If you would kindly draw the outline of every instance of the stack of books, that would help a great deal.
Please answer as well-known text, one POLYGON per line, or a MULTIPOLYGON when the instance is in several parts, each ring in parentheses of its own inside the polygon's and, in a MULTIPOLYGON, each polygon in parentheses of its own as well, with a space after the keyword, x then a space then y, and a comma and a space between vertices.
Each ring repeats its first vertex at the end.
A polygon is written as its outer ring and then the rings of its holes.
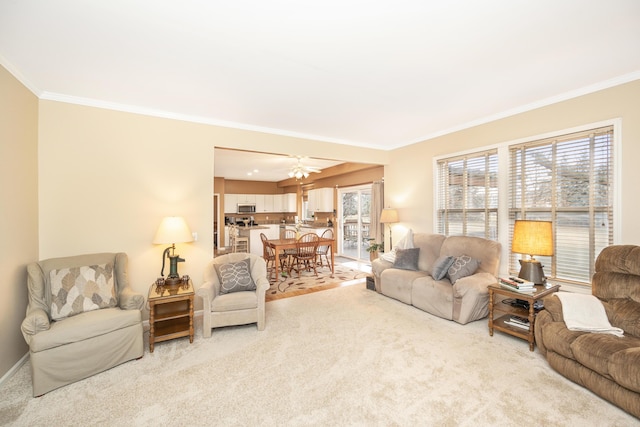
POLYGON ((531 282, 515 277, 509 277, 507 278, 500 278, 499 281, 501 287, 523 293, 533 294, 536 291, 535 284, 531 282))
POLYGON ((528 319, 520 316, 512 315, 509 320, 505 320, 505 323, 512 326, 523 329, 528 330, 530 329, 530 323, 528 319))

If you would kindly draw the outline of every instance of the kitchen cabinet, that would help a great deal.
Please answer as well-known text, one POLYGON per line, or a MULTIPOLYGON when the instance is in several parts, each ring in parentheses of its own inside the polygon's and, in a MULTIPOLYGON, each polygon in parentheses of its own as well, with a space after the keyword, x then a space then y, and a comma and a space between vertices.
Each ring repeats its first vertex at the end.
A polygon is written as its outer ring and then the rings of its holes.
POLYGON ((333 205, 334 192, 333 188, 322 188, 318 189, 309 190, 308 195, 308 210, 311 212, 332 212, 334 208, 333 205))
POLYGON ((224 214, 235 214, 237 211, 237 204, 256 204, 256 213, 295 213, 297 209, 295 193, 276 194, 231 194, 229 193, 224 195, 224 214))
POLYGON ((270 194, 261 194, 255 195, 256 201, 256 213, 265 213, 278 212, 274 208, 274 195, 270 194))
POLYGON ((224 213, 227 214, 235 214, 237 210, 238 196, 237 194, 225 194, 224 197, 224 213))

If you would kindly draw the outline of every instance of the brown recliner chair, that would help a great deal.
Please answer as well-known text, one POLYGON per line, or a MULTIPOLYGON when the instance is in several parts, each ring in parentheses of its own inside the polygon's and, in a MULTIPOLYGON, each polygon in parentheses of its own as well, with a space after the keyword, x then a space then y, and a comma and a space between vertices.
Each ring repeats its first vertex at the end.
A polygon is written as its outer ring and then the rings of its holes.
POLYGON ((596 260, 595 271, 592 281, 592 294, 602 301, 610 324, 624 331, 624 338, 609 334, 572 331, 567 328, 564 321, 561 302, 557 296, 553 295, 544 299, 545 309, 538 314, 535 324, 535 336, 539 351, 546 357, 551 367, 570 380, 587 388, 596 394, 635 416, 640 418, 640 246, 630 245, 614 245, 604 249, 596 260))

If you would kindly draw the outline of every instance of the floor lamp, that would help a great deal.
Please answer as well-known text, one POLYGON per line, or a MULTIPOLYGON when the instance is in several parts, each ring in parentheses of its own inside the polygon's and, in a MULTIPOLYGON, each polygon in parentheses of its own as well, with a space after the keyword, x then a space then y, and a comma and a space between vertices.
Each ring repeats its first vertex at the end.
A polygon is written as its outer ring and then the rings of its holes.
POLYGON ((385 224, 389 224, 390 246, 390 250, 394 249, 393 248, 392 241, 392 232, 390 224, 398 222, 398 214, 396 209, 388 208, 383 208, 380 218, 380 223, 385 224))

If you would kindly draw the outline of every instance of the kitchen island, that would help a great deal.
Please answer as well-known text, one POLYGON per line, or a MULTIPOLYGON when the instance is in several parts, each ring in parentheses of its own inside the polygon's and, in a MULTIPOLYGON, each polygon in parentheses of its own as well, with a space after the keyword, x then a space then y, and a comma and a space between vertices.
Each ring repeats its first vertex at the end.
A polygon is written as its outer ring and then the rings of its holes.
POLYGON ((267 225, 246 226, 248 227, 239 226, 238 228, 240 237, 247 237, 249 240, 249 252, 261 256, 263 255, 263 245, 260 236, 262 232, 271 240, 279 238, 280 232, 280 225, 276 224, 265 224, 267 225))

